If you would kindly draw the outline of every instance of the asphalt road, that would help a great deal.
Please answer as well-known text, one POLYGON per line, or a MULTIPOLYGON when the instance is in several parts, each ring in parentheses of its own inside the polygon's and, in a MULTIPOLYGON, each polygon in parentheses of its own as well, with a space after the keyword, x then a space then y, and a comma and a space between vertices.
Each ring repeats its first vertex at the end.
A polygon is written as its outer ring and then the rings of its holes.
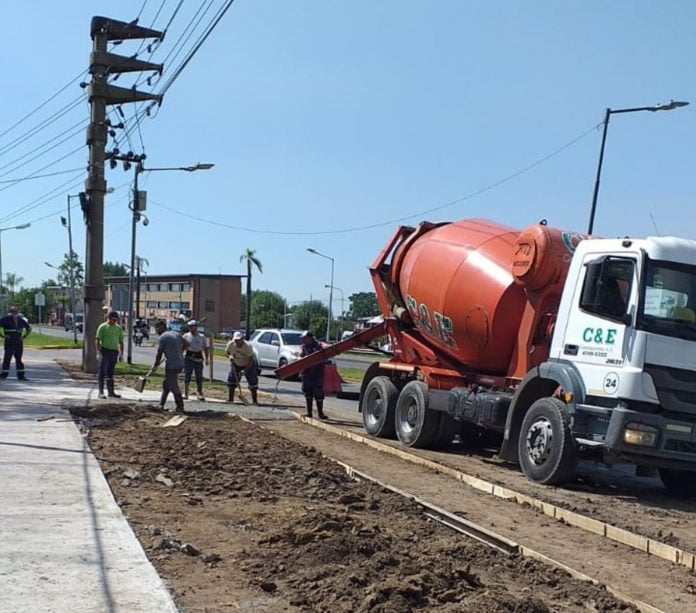
MULTIPOLYGON (((271 371, 266 370, 259 378, 259 388, 264 392, 297 397, 297 402, 302 403, 301 383, 294 381, 283 381, 267 374, 271 371)), ((328 397, 326 405, 342 413, 344 417, 353 421, 359 418, 357 401, 328 397)), ((142 347, 133 346, 132 363, 142 365, 151 366, 154 361, 156 351, 154 346, 140 346, 142 347)), ((229 367, 226 358, 215 358, 213 366, 213 378, 218 381, 226 381, 229 367)), ((73 338, 73 331, 66 332, 61 328, 54 328, 42 326, 41 332, 48 335, 67 338, 73 338)), ((358 393, 359 389, 359 384, 343 384, 343 391, 358 393)), ((365 370, 371 362, 358 359, 350 359, 351 367, 353 362, 359 362, 365 370)), ((204 376, 208 377, 207 367, 204 371, 204 376)), ((78 333, 78 339, 82 341, 82 335, 78 333)), ((59 350, 72 352, 74 350, 59 350)), ((34 327, 38 333, 38 326, 34 327)))
MULTIPOLYGON (((362 356, 360 355, 346 354, 332 358, 338 368, 346 368, 357 369, 365 372, 369 366, 377 357, 369 353, 362 356)), ((61 327, 55 327, 41 326, 41 333, 67 338, 72 338, 73 334, 72 330, 67 332, 61 327)), ((215 342, 215 347, 221 349, 225 349, 226 343, 215 342)), ((82 341, 82 334, 78 332, 77 338, 82 341)), ((36 325, 35 330, 40 331, 36 325)))

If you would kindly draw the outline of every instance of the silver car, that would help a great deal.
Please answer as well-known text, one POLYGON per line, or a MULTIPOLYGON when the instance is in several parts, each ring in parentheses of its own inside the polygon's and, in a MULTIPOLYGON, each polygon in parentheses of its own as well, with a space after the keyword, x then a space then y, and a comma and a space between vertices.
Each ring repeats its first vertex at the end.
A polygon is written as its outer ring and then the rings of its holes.
POLYGON ((268 368, 275 369, 286 365, 298 359, 297 353, 299 353, 302 347, 301 331, 286 329, 259 329, 252 335, 250 343, 254 351, 259 368, 268 368))

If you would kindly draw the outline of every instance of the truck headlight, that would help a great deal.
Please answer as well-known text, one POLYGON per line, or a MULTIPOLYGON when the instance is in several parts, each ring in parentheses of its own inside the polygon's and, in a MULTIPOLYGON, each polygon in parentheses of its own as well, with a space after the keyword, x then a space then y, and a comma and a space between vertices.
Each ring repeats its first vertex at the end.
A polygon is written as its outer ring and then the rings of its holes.
POLYGON ((644 424, 636 422, 631 422, 626 424, 623 437, 625 443, 633 445, 637 445, 651 447, 655 447, 657 444, 659 432, 657 428, 644 424))

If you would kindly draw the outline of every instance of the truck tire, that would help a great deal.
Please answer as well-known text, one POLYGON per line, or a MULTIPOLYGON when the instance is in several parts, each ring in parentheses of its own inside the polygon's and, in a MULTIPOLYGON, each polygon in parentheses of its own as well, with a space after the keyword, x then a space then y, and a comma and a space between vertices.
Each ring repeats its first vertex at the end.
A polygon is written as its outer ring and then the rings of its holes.
POLYGON ((382 438, 395 438, 395 409, 399 392, 393 382, 387 376, 377 376, 370 380, 360 401, 364 430, 371 436, 382 438))
POLYGON ((659 468, 658 472, 663 483, 670 495, 681 498, 688 498, 696 496, 696 472, 675 469, 659 468))
POLYGON ((577 451, 570 428, 569 417, 563 402, 556 398, 540 398, 533 403, 524 418, 519 435, 519 446, 518 457, 523 472, 530 480, 547 485, 557 485, 569 480, 573 476, 577 462, 577 451))
POLYGON ((440 424, 440 412, 428 411, 428 388, 424 383, 417 381, 410 381, 401 391, 397 400, 395 420, 397 437, 401 443, 409 447, 420 448, 428 448, 433 442, 440 424))

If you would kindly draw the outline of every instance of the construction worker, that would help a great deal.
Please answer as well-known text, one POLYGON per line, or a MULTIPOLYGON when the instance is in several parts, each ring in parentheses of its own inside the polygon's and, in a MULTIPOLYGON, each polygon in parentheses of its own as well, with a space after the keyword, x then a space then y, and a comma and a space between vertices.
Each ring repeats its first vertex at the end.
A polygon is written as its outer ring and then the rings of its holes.
POLYGON ((196 383, 198 395, 197 399, 201 402, 205 400, 203 393, 203 366, 209 364, 210 352, 208 341, 204 334, 198 332, 198 324, 196 320, 190 320, 187 323, 188 332, 182 335, 188 346, 185 351, 184 366, 184 400, 188 400, 188 393, 192 375, 195 374, 196 383))
POLYGON ((97 352, 101 354, 98 376, 99 396, 100 400, 108 398, 104 393, 104 388, 105 382, 109 398, 120 398, 121 396, 115 393, 114 384, 114 372, 117 361, 122 360, 124 347, 123 338, 124 333, 122 328, 119 324, 119 314, 115 311, 108 312, 107 321, 99 325, 96 332, 95 343, 97 352))
MULTIPOLYGON (((313 416, 312 409, 312 399, 316 402, 319 419, 325 420, 328 417, 323 413, 324 390, 324 375, 325 363, 322 362, 303 371, 302 376, 302 390, 304 393, 306 401, 306 416, 311 418, 313 416)), ((304 331, 301 336, 303 341, 303 345, 299 354, 301 358, 308 356, 322 349, 323 345, 317 341, 311 331, 304 331)))
POLYGON ((149 374, 155 371, 163 359, 165 359, 165 375, 162 386, 162 392, 159 406, 164 410, 169 391, 173 394, 177 412, 184 412, 183 398, 179 385, 178 377, 184 366, 183 351, 188 348, 186 342, 177 330, 167 330, 167 324, 161 320, 156 322, 155 327, 156 332, 159 336, 158 347, 154 363, 149 374))
POLYGON ((251 393, 253 403, 258 404, 257 396, 258 388, 258 371, 255 356, 252 348, 246 341, 241 332, 238 331, 233 334, 233 338, 227 345, 225 351, 230 360, 230 370, 228 376, 228 402, 233 402, 235 388, 240 385, 242 372, 245 376, 251 393))
POLYGON ((16 305, 9 308, 9 313, 0 319, 0 333, 4 338, 4 354, 0 378, 4 379, 8 377, 11 361, 14 356, 17 378, 19 380, 26 381, 25 370, 22 359, 23 351, 23 340, 31 333, 31 328, 26 319, 19 314, 16 305))

